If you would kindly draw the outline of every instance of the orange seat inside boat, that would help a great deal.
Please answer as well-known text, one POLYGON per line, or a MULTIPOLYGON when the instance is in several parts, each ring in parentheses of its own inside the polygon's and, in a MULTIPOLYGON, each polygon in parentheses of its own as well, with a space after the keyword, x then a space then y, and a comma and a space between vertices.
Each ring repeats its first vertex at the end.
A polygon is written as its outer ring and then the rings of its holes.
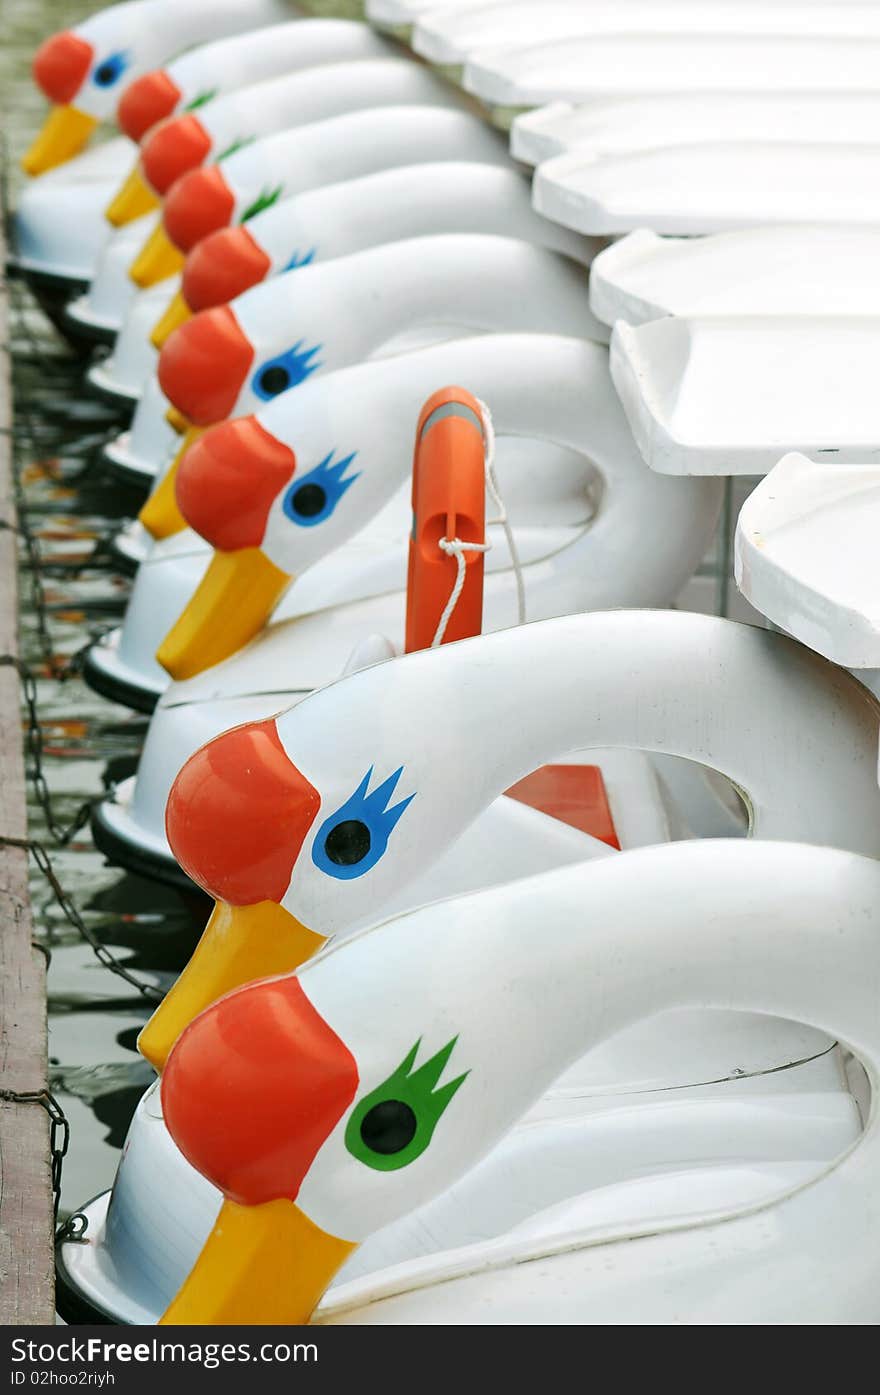
POLYGON ((542 766, 506 790, 508 796, 526 804, 590 835, 617 849, 620 845, 616 833, 601 769, 595 766, 560 764, 542 766))

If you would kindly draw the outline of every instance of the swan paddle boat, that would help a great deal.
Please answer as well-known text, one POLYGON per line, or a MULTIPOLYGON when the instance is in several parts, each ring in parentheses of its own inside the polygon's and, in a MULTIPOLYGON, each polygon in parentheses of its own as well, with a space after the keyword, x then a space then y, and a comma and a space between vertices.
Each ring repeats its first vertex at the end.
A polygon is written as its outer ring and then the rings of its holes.
MULTIPOLYGON (((402 166, 292 196, 256 215, 247 225, 224 229, 199 242, 187 258, 180 293, 157 329, 161 340, 195 310, 208 309, 227 302, 254 285, 299 265, 318 263, 399 238, 442 232, 501 233, 555 249, 587 265, 599 246, 532 213, 527 182, 514 169, 467 160, 402 166)), ((88 374, 95 388, 128 396, 140 392, 144 378, 154 362, 146 343, 144 316, 131 314, 111 358, 91 367, 88 374)), ((116 559, 129 572, 150 556, 151 535, 137 522, 127 525, 113 542, 116 559)))
POLYGON ((544 220, 531 210, 528 185, 512 167, 494 163, 479 163, 479 146, 468 160, 444 159, 448 146, 437 150, 438 158, 396 167, 296 194, 254 216, 246 223, 223 229, 199 242, 187 257, 179 288, 170 301, 165 284, 136 294, 111 355, 90 368, 90 382, 99 391, 135 403, 156 363, 155 351, 195 312, 223 305, 274 276, 390 242, 404 242, 414 236, 458 232, 489 233, 508 236, 563 252, 586 264, 597 245, 544 220))
POLYGON ((294 975, 253 985, 223 999, 190 1026, 170 1058, 160 1093, 176 1144, 225 1197, 217 1221, 162 1323, 549 1324, 872 1324, 877 1321, 876 1112, 835 1158, 745 1160, 733 1144, 707 1160, 683 1130, 681 1157, 634 1176, 623 1167, 589 1190, 590 1125, 577 1161, 552 1138, 535 1140, 531 1166, 490 1179, 502 1194, 482 1235, 466 1223, 435 1236, 431 1250, 346 1277, 359 1245, 446 1199, 448 1212, 504 1145, 512 1127, 572 1059, 648 1019, 658 1031, 668 1010, 761 1012, 836 1034, 864 1065, 873 1092, 880 1082, 876 1003, 880 866, 853 853, 786 843, 684 844, 646 849, 423 909, 365 931, 294 975), (534 954, 534 924, 552 926, 552 950, 534 954))
MULTIPOLYGON (((385 57, 322 65, 258 82, 213 101, 199 112, 163 121, 147 135, 141 145, 140 172, 149 187, 164 195, 162 219, 130 266, 130 277, 140 287, 153 285, 181 269, 184 254, 202 237, 233 219, 236 198, 220 166, 240 149, 254 140, 332 117, 384 107, 435 107, 465 110, 461 95, 431 72, 402 57, 385 57)), ((247 203, 240 209, 240 217, 278 199, 286 188, 283 171, 250 158, 242 163, 254 180, 247 203)), ((374 141, 366 122, 354 141, 353 157, 368 158, 374 141)), ((334 182, 328 170, 323 182, 334 182)), ((350 161, 343 170, 352 172, 350 161)))
MULTIPOLYGON (((647 599, 657 583, 672 597, 697 563, 714 524, 720 493, 717 485, 671 491, 655 484, 634 455, 608 381, 605 355, 587 348, 582 355, 575 340, 524 336, 470 340, 463 361, 498 395, 498 380, 471 366, 497 353, 513 387, 524 394, 530 384, 536 405, 522 434, 508 434, 506 396, 495 397, 500 467, 506 491, 519 479, 531 480, 526 494, 513 500, 515 527, 525 524, 518 512, 530 495, 536 507, 525 564, 544 554, 568 574, 587 604, 597 584, 603 596, 647 599), (620 526, 630 538, 641 501, 650 509, 662 506, 673 550, 658 538, 654 557, 645 543, 628 562, 625 550, 617 548, 608 590, 601 582, 601 560, 579 573, 582 563, 563 551, 582 531, 603 520, 602 534, 614 539, 620 526), (560 410, 554 380, 535 373, 530 359, 541 352, 576 395, 585 390, 609 428, 604 440, 575 411, 561 435, 549 422, 560 410), (621 591, 620 565, 634 580, 621 591), (622 509, 619 524, 611 520, 616 508, 622 509)), ((359 443, 356 459, 362 463, 356 510, 350 510, 333 490, 333 509, 302 533, 315 563, 326 549, 327 529, 343 520, 344 533, 334 532, 330 552, 353 539, 352 549, 307 580, 300 569, 292 590, 277 602, 277 621, 318 608, 322 586, 333 600, 353 599, 359 584, 363 598, 397 591, 402 584, 399 547, 410 526, 404 480, 409 461, 405 423, 436 364, 453 371, 461 344, 393 356, 330 383, 344 385, 351 396, 327 399, 352 418, 359 443)), ((211 544, 192 530, 174 535, 174 521, 186 522, 177 502, 177 473, 151 498, 153 528, 164 522, 167 534, 139 571, 125 623, 87 653, 85 675, 99 692, 150 711, 169 680, 154 653, 208 568, 211 544)), ((271 412, 276 450, 291 450, 301 458, 312 429, 308 426, 310 403, 321 420, 326 418, 325 400, 313 377, 296 390, 305 394, 303 411, 271 412)), ((258 477, 266 466, 257 447, 263 438, 246 424, 228 431, 229 451, 258 477)), ((210 434, 199 456, 185 455, 187 473, 207 471, 210 492, 223 500, 209 443, 220 438, 210 434)), ((248 622, 260 629, 267 616, 257 608, 248 622)), ((265 408, 256 418, 262 433, 271 424, 265 408)), ((501 567, 503 551, 490 559, 490 568, 501 567)), ((205 526, 201 512, 192 521, 205 526)))
POLYGON ((68 299, 88 285, 107 235, 103 209, 132 159, 132 144, 126 135, 85 150, 97 127, 112 122, 120 99, 146 71, 207 36, 235 35, 291 15, 282 0, 199 0, 182 7, 173 0, 129 0, 100 10, 72 28, 48 37, 36 52, 33 65, 34 81, 52 104, 43 128, 23 158, 23 169, 33 178, 21 193, 12 226, 13 248, 12 267, 23 275, 56 321, 68 299))
MULTIPOLYGON (((255 27, 253 31, 198 46, 165 66, 143 75, 124 92, 116 115, 122 129, 138 146, 158 123, 176 112, 184 124, 187 112, 204 111, 210 103, 256 81, 332 63, 388 55, 388 48, 360 22, 301 19, 255 27)), ((98 343, 111 343, 138 291, 127 274, 131 262, 156 224, 162 197, 143 180, 137 161, 122 185, 105 204, 103 213, 110 226, 95 264, 89 289, 66 307, 66 318, 73 331, 98 343)))
MULTIPOLYGON (((189 427, 201 430, 226 418, 242 417, 298 386, 316 372, 354 364, 424 340, 451 338, 467 330, 551 332, 600 339, 603 331, 590 312, 583 268, 577 261, 515 237, 484 234, 444 234, 403 239, 287 273, 246 292, 230 304, 199 312, 173 332, 159 355, 158 376, 162 391, 189 427)), ((141 521, 157 538, 184 527, 171 495, 177 468, 172 464, 141 513, 141 521)), ((182 450, 186 450, 194 433, 188 431, 182 450)))
POLYGON ((458 232, 501 234, 561 252, 588 266, 601 244, 549 223, 531 210, 528 184, 514 168, 472 160, 426 161, 395 167, 286 198, 242 224, 222 229, 201 240, 187 257, 178 294, 151 332, 150 343, 160 350, 171 333, 196 312, 228 303, 254 286, 296 267, 332 259, 389 242, 403 242, 414 236, 458 232))
MULTIPOLYGON (((288 190, 304 192, 331 186, 346 179, 423 160, 467 159, 509 169, 509 159, 503 142, 467 112, 423 106, 410 109, 393 106, 316 121, 283 135, 282 144, 294 145, 285 158, 283 179, 288 190)), ((130 429, 105 447, 104 458, 111 471, 148 488, 161 462, 174 452, 174 437, 165 418, 167 402, 152 374, 145 384, 130 429)), ((157 285, 157 298, 149 301, 147 314, 137 327, 143 337, 158 315, 174 303, 179 282, 172 280, 164 291, 157 285)), ((223 163, 244 167, 252 175, 255 146, 249 146, 223 163)), ((240 207, 240 216, 255 215, 260 206, 259 195, 255 204, 240 207)), ((104 391, 109 385, 106 378, 98 380, 98 368, 90 375, 93 385, 104 391)), ((265 144, 278 144, 272 137, 265 144)))
MULTIPOLYGON (((139 145, 159 123, 178 117, 174 130, 176 141, 200 141, 199 117, 185 120, 194 111, 202 112, 209 103, 255 83, 331 63, 394 56, 394 49, 363 23, 340 19, 293 19, 285 23, 253 28, 252 32, 198 46, 166 67, 144 75, 129 89, 121 101, 118 116, 119 124, 139 145)), ((140 216, 148 199, 152 206, 171 187, 159 162, 152 169, 156 183, 146 184, 137 162, 106 210, 107 221, 120 228, 140 216)))
MULTIPOLYGON (((715 529, 721 498, 719 480, 670 481, 646 470, 635 449, 608 377, 607 350, 584 340, 524 335, 475 337, 315 377, 257 414, 214 427, 191 447, 180 467, 176 494, 185 516, 217 551, 190 561, 193 592, 181 614, 181 536, 158 591, 148 578, 161 557, 143 566, 122 639, 90 651, 89 666, 160 695, 168 678, 145 667, 154 651, 178 680, 163 693, 153 714, 138 775, 95 807, 94 836, 110 858, 154 875, 179 877, 164 835, 163 810, 174 774, 200 743, 235 720, 273 712, 283 702, 335 678, 364 630, 386 634, 401 648, 410 451, 408 423, 436 381, 463 380, 491 408, 498 438, 498 477, 512 523, 530 619, 605 605, 664 604, 678 595, 701 560, 715 529), (324 506, 301 520, 292 496, 306 482, 320 485, 324 506), (355 537, 381 509, 374 540, 355 537), (247 521, 248 535, 234 536, 235 520, 247 521)), ((484 629, 516 624, 519 611, 515 573, 505 537, 493 526, 487 565, 484 629)))
MULTIPOLYGON (((221 904, 193 960, 142 1036, 142 1048, 158 1067, 174 1071, 173 1044, 196 1014, 236 985, 312 954, 330 934, 342 950, 356 925, 372 922, 409 880, 411 899, 427 895, 413 883, 427 865, 467 843, 489 803, 542 762, 584 758, 592 745, 665 752, 721 772, 744 795, 753 837, 809 842, 797 865, 816 866, 837 846, 849 864, 877 857, 876 702, 854 679, 783 637, 708 616, 628 611, 544 621, 394 660, 351 674, 274 719, 253 722, 216 738, 188 761, 168 802, 168 832, 185 868, 221 904), (499 723, 499 701, 514 720, 499 723)), ((692 1002, 679 996, 680 966, 675 974, 638 976, 643 990, 666 981, 673 995, 649 1012, 677 1009, 624 1034, 647 1010, 615 1023, 613 1044, 593 1058, 584 1040, 524 1104, 528 1125, 504 1138, 469 1185, 448 1183, 376 1218, 376 1247, 349 1276, 376 1279, 386 1265, 420 1263, 461 1245, 493 1243, 528 1215, 567 1200, 572 1179, 587 1176, 602 1214, 607 1188, 629 1181, 637 1233, 656 1233, 675 1194, 661 1174, 694 1166, 715 1207, 762 1206, 797 1183, 819 1178, 859 1137, 863 1115, 847 1076, 848 1056, 824 1032, 834 1024, 775 1007, 763 998, 692 1002), (511 1171, 521 1179, 513 1201, 486 1206, 511 1171), (568 1161, 562 1192, 546 1191, 560 1182, 560 1155, 568 1161)), ((207 1242, 222 1201, 223 1181, 211 1171, 210 1189, 170 1142, 154 1090, 138 1111, 109 1212, 106 1195, 88 1207, 90 1244, 63 1246, 61 1261, 68 1283, 98 1309, 141 1321, 158 1318, 207 1242)), ((741 872, 732 880, 775 925, 784 904, 799 927, 814 884, 773 877, 779 905, 741 872)), ((734 904, 722 872, 725 843, 700 847, 715 900, 712 915, 698 896, 700 940, 734 904)), ((641 899, 620 924, 644 924, 645 886, 638 868, 676 848, 604 854, 594 865, 636 857, 626 882, 641 899)), ((676 895, 664 894, 662 924, 687 925, 681 887, 692 881, 675 862, 676 895)), ((533 955, 535 923, 548 923, 521 881, 497 894, 525 907, 533 955)), ((417 940, 426 953, 441 952, 452 903, 440 901, 432 937, 417 940)), ((838 908, 852 903, 841 882, 827 876, 820 883, 838 908)), ((484 880, 505 844, 492 840, 479 861, 484 880)), ((295 1320, 291 1309, 261 1309, 264 1319, 295 1320)), ((169 1309, 183 1320, 211 1320, 195 1308, 169 1309)), ((828 934, 828 954, 840 963, 837 931, 828 934)), ((339 1219, 329 1233, 357 1240, 339 1219)), ((229 1114, 212 1110, 230 1141, 229 1114)), ((233 1309, 240 1321, 258 1320, 253 1310, 233 1309)), ((735 958, 738 940, 718 931, 735 958)), ((396 939, 393 957, 408 962, 396 939)))

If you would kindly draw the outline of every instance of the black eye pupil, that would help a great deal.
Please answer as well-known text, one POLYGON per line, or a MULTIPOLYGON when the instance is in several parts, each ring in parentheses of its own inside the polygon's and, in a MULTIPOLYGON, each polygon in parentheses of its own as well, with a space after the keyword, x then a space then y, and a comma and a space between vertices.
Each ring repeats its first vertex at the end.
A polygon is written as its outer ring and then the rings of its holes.
POLYGON ((290 377, 287 369, 279 365, 275 365, 264 370, 261 376, 261 386, 267 394, 274 395, 286 390, 290 384, 290 377))
POLYGON ((314 517, 322 511, 326 504, 326 492, 322 486, 313 483, 303 485, 294 493, 292 501, 295 510, 301 517, 314 517))
POLYGON ((363 1118, 360 1129, 361 1138, 365 1146, 375 1153, 387 1155, 400 1152, 410 1143, 416 1133, 417 1123, 415 1113, 409 1105, 399 1100, 387 1100, 374 1105, 363 1118))
POLYGON ((97 81, 103 85, 110 84, 116 75, 116 69, 112 63, 106 62, 97 69, 96 76, 97 81))
POLYGON ((369 853, 371 845, 370 831, 366 824, 359 820, 344 820, 335 826, 328 834, 325 841, 325 851, 329 860, 338 866, 350 866, 359 863, 369 853))

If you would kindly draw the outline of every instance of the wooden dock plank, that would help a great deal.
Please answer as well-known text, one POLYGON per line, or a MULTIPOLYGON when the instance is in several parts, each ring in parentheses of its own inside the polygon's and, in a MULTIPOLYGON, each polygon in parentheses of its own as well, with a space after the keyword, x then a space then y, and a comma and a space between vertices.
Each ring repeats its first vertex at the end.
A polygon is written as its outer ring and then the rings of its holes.
MULTIPOLYGON (((48 1117, 38 1103, 0 1102, 0 1324, 51 1324, 54 1320, 53 1222, 48 1117)), ((43 1090, 48 1083, 45 958, 33 948, 27 851, 0 845, 0 1087, 17 1093, 43 1090)), ((15 522, 12 476, 12 409, 9 361, 5 352, 0 355, 0 655, 18 655, 17 551, 15 534, 7 525, 15 522)), ((26 794, 17 670, 7 665, 0 667, 0 835, 25 839, 27 832, 26 794)), ((0 289, 0 345, 9 343, 8 295, 0 289)))

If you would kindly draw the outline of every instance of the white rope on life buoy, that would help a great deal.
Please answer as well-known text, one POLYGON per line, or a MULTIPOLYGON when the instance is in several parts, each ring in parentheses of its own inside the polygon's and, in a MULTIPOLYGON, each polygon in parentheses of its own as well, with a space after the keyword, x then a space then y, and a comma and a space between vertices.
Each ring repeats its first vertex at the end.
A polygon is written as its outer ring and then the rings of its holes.
MULTIPOLYGON (((512 563, 517 591, 517 624, 524 624, 526 619, 525 591, 521 564, 512 529, 498 483, 495 470, 496 442, 493 420, 488 405, 480 399, 476 399, 480 407, 485 444, 485 468, 486 488, 498 510, 497 517, 487 521, 486 527, 501 526, 507 541, 512 563)), ((430 647, 438 647, 442 642, 464 586, 466 571, 466 552, 488 552, 492 546, 491 541, 482 544, 466 542, 458 538, 448 539, 444 537, 439 540, 439 546, 444 553, 455 557, 457 565, 456 578, 446 605, 442 613, 430 647)))

